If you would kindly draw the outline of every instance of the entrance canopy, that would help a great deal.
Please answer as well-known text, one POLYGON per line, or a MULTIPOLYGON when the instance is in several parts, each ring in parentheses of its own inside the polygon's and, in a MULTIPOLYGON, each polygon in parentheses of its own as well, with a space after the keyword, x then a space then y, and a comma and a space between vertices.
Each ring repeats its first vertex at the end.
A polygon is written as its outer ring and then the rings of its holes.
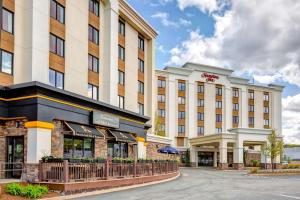
POLYGON ((128 133, 118 131, 112 130, 107 130, 115 137, 116 141, 130 143, 136 143, 136 140, 134 136, 128 133))
POLYGON ((104 134, 100 131, 94 127, 93 126, 89 126, 73 123, 69 122, 65 122, 66 125, 70 128, 73 133, 73 135, 85 137, 100 138, 104 138, 104 134))

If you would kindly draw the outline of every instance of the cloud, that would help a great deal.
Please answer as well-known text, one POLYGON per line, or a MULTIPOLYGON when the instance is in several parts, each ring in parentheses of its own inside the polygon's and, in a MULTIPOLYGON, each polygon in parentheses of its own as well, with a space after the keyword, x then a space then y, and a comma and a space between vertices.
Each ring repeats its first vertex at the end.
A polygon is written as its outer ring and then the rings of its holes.
POLYGON ((191 7, 195 7, 205 13, 206 12, 212 13, 213 12, 221 10, 224 6, 228 4, 230 2, 227 0, 177 0, 177 3, 180 10, 184 10, 186 8, 191 7))
POLYGON ((167 27, 179 28, 181 26, 188 26, 192 24, 191 21, 186 20, 182 18, 178 18, 180 19, 176 22, 169 19, 170 18, 168 13, 164 12, 158 12, 156 13, 151 16, 152 18, 156 18, 160 20, 163 25, 167 27))
POLYGON ((158 45, 156 48, 158 51, 164 54, 168 52, 163 45, 158 45))

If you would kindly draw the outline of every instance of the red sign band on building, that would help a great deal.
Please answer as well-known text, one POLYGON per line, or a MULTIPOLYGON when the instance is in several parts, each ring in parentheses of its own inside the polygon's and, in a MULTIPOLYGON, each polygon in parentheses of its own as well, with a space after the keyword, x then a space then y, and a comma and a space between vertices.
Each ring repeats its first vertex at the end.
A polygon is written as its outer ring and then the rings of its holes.
POLYGON ((207 79, 205 80, 208 82, 215 82, 216 79, 219 79, 219 76, 213 74, 204 73, 203 72, 202 77, 207 79))

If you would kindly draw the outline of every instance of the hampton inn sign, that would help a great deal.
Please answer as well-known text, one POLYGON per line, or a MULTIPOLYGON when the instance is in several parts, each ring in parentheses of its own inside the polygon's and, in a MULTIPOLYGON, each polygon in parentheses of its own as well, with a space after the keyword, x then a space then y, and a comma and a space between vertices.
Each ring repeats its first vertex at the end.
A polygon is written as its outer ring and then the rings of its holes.
POLYGON ((213 74, 203 73, 201 76, 204 78, 206 78, 206 81, 209 82, 215 82, 216 79, 219 79, 219 76, 213 74))

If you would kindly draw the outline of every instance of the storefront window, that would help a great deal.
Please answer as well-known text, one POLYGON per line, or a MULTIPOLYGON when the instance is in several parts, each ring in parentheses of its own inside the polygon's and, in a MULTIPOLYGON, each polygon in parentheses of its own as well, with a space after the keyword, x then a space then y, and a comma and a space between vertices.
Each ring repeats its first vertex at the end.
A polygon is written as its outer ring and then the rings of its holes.
POLYGON ((108 146, 108 157, 118 157, 127 158, 128 156, 128 145, 127 143, 119 142, 120 143, 109 142, 107 146, 108 146))
POLYGON ((64 139, 64 157, 69 158, 78 158, 89 157, 93 157, 94 153, 94 147, 93 149, 94 139, 90 138, 77 137, 69 136, 65 136, 64 139))

